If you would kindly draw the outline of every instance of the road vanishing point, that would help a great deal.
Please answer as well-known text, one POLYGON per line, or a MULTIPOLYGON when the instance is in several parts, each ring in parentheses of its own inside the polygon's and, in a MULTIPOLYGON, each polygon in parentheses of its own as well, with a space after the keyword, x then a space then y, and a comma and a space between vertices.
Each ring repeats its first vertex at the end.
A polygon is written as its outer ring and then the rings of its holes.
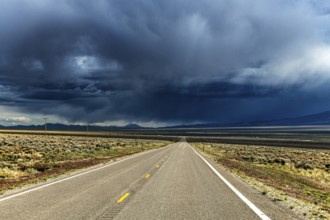
POLYGON ((61 220, 66 219, 141 219, 145 220, 156 219, 222 219, 226 220, 233 219, 251 220, 258 219, 296 219, 284 209, 247 185, 231 174, 222 167, 196 150, 183 139, 181 141, 156 150, 152 150, 115 161, 65 177, 61 177, 46 183, 18 192, 0 197, 0 220, 33 219, 61 220))

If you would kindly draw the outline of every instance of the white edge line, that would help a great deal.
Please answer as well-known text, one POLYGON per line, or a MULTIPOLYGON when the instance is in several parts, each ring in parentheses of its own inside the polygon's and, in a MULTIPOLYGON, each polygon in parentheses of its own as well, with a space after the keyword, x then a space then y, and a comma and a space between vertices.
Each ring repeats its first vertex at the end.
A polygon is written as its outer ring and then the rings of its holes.
MULTIPOLYGON (((49 183, 44 185, 27 190, 26 190, 22 192, 11 195, 0 199, 0 202, 14 198, 31 192, 47 187, 55 184, 69 180, 83 175, 97 171, 114 165, 119 163, 136 157, 152 152, 153 151, 146 151, 148 152, 141 153, 122 159, 119 161, 113 162, 97 168, 87 171, 71 176, 60 180, 49 183)), ((167 146, 169 146, 168 144, 167 146)))
POLYGON ((218 177, 234 192, 245 204, 249 206, 249 208, 253 210, 262 220, 271 220, 269 217, 258 208, 249 200, 239 191, 228 181, 212 166, 209 162, 198 153, 195 149, 191 147, 196 154, 203 160, 218 177))

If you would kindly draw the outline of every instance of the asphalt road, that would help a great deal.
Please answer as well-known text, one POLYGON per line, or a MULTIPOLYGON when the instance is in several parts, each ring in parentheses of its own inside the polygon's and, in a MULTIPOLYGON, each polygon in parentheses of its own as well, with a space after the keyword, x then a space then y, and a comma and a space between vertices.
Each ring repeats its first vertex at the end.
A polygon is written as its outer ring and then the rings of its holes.
POLYGON ((46 219, 50 220, 65 219, 227 219, 294 219, 287 212, 234 177, 209 159, 203 160, 192 148, 187 142, 183 141, 166 147, 130 157, 108 164, 95 170, 90 170, 77 176, 72 176, 67 179, 62 179, 21 192, 0 198, 0 220, 11 219, 46 219), (219 175, 227 179, 221 181, 219 175))

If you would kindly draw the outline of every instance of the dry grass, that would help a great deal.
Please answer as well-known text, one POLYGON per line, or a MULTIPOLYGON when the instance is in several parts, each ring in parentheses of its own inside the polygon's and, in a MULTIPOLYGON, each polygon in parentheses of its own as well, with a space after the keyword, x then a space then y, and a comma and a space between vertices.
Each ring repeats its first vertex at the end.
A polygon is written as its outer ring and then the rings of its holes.
POLYGON ((20 185, 36 181, 41 179, 45 179, 50 176, 55 176, 73 170, 90 166, 107 161, 111 159, 140 152, 144 150, 161 147, 170 143, 166 141, 142 140, 128 139, 106 138, 86 137, 64 136, 17 135, 12 134, 0 134, 0 193, 20 185))
MULTIPOLYGON (((228 144, 216 144, 194 143, 193 145, 204 151, 215 158, 218 163, 220 163, 232 171, 250 182, 256 183, 255 185, 261 184, 268 187, 267 190, 262 191, 263 194, 268 194, 271 188, 277 191, 279 196, 273 196, 273 199, 279 201, 287 200, 288 196, 305 202, 301 204, 310 204, 312 208, 307 211, 304 207, 302 216, 308 219, 312 218, 321 219, 330 218, 330 150, 299 149, 280 147, 251 146, 228 144)), ((291 209, 296 207, 288 203, 291 209)))

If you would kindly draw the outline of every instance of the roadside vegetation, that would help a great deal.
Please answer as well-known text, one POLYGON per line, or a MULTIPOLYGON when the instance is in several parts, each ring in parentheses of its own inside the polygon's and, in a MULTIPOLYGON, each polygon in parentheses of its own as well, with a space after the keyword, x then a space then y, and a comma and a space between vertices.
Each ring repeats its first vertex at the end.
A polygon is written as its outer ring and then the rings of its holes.
POLYGON ((330 219, 330 150, 303 149, 280 147, 255 146, 228 144, 219 144, 193 143, 194 147, 198 148, 214 158, 219 163, 259 190, 263 194, 284 205, 291 209, 297 214, 306 219, 330 219))
POLYGON ((23 135, 11 134, 0 134, 0 194, 9 189, 35 182, 59 175, 74 170, 87 167, 101 163, 103 163, 122 156, 129 155, 154 148, 158 148, 171 143, 167 141, 145 140, 137 139, 102 138, 92 137, 64 136, 23 135))

